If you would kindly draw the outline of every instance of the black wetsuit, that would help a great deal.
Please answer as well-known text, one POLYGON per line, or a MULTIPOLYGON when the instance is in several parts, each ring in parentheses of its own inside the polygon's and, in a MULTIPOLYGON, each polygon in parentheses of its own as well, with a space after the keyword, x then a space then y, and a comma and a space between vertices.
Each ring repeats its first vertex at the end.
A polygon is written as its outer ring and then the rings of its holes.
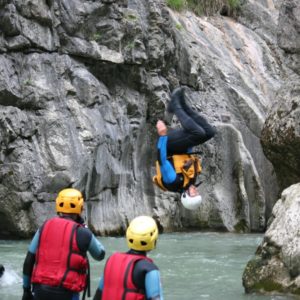
POLYGON ((215 128, 210 125, 205 118, 196 112, 192 109, 186 104, 182 108, 178 107, 174 107, 174 112, 181 124, 183 128, 169 129, 168 132, 168 136, 167 151, 168 155, 188 153, 191 148, 200 144, 202 144, 210 139, 214 136, 216 132, 215 128))

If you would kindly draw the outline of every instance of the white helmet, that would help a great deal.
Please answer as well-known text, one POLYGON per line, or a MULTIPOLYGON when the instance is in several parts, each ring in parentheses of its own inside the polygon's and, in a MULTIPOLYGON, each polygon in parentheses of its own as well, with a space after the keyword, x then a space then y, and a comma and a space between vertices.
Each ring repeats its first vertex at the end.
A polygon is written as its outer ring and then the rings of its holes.
POLYGON ((181 201, 183 205, 186 209, 193 210, 198 208, 202 202, 202 198, 201 195, 197 195, 192 197, 186 192, 183 192, 181 196, 181 201))

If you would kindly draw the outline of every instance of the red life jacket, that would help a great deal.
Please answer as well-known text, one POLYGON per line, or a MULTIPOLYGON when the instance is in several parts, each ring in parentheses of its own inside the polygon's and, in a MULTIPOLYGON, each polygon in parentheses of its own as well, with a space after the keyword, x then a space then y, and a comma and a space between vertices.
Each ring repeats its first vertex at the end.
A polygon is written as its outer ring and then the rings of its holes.
POLYGON ((151 262, 153 261, 151 259, 144 256, 128 254, 124 253, 115 253, 108 259, 104 271, 104 285, 102 293, 102 300, 142 300, 146 299, 144 290, 139 290, 134 284, 132 279, 132 275, 135 263, 140 260, 147 260, 151 262))
POLYGON ((40 231, 39 243, 36 255, 36 259, 31 280, 34 283, 47 285, 56 287, 60 286, 75 292, 79 292, 85 289, 87 281, 87 276, 88 262, 85 253, 80 252, 76 242, 77 228, 81 225, 71 220, 55 217, 45 222, 40 231))

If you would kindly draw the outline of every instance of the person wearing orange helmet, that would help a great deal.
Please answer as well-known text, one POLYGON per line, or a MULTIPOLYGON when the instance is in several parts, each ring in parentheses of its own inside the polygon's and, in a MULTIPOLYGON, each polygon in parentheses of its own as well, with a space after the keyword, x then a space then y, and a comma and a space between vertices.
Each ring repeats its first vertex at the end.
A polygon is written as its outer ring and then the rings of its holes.
POLYGON ((163 300, 163 294, 161 284, 159 268, 154 264, 153 260, 148 257, 147 253, 156 247, 158 236, 158 228, 154 218, 147 216, 138 216, 131 221, 126 232, 126 238, 129 251, 125 252, 117 252, 108 258, 105 267, 103 275, 100 280, 99 284, 94 296, 93 300, 163 300))
POLYGON ((82 290, 85 294, 89 281, 89 265, 87 255, 88 251, 94 259, 100 261, 105 257, 105 250, 103 246, 85 225, 81 216, 83 211, 84 201, 82 194, 79 190, 72 188, 68 188, 60 191, 56 199, 56 208, 57 216, 46 221, 38 230, 30 243, 26 257, 23 266, 23 295, 22 300, 53 300, 79 300, 79 294, 82 290))
POLYGON ((207 141, 213 137, 216 132, 215 128, 210 125, 204 117, 192 109, 186 102, 183 88, 176 88, 171 95, 171 100, 168 106, 168 112, 176 115, 182 126, 181 128, 171 128, 168 130, 164 121, 158 120, 156 126, 159 137, 157 144, 158 157, 156 164, 156 174, 153 178, 154 183, 159 187, 165 191, 178 192, 181 194, 181 200, 183 205, 188 209, 196 209, 202 203, 202 198, 196 187, 196 181, 197 177, 201 172, 201 167, 200 160, 193 152, 192 148, 207 141))

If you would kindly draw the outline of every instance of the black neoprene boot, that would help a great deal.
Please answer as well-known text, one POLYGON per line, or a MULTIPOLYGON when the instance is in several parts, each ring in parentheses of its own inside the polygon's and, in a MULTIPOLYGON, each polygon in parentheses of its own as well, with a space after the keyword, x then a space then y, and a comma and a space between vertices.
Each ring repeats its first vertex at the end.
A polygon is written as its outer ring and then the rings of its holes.
POLYGON ((184 97, 184 89, 179 87, 174 90, 171 95, 171 100, 169 104, 167 109, 169 113, 175 113, 176 109, 183 109, 184 97))

